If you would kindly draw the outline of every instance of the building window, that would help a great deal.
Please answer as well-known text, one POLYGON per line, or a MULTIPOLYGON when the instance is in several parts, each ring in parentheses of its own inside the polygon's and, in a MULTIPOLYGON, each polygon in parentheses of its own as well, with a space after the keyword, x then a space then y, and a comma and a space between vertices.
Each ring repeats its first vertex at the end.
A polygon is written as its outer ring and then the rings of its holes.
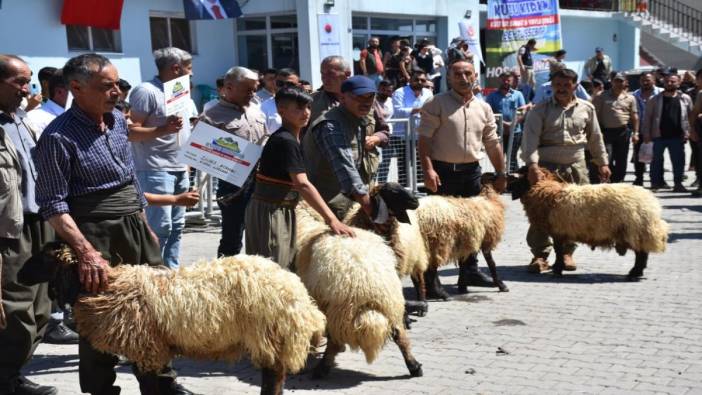
POLYGON ((297 17, 293 14, 286 15, 252 16, 237 18, 236 25, 237 29, 238 63, 243 66, 262 71, 267 68, 292 68, 299 71, 299 48, 297 26, 297 17))
POLYGON ((68 49, 72 51, 116 52, 122 52, 119 30, 115 30, 73 25, 66 25, 68 49))
POLYGON ((356 73, 360 72, 358 65, 361 51, 367 47, 368 40, 372 37, 378 37, 380 41, 380 46, 383 52, 390 52, 391 41, 395 38, 407 39, 412 45, 422 38, 428 38, 436 44, 437 28, 437 19, 427 18, 429 17, 416 18, 377 17, 359 14, 352 14, 352 40, 354 65, 356 73))
POLYGON ((150 23, 151 38, 152 50, 168 47, 176 47, 191 53, 195 53, 193 43, 193 39, 190 21, 182 17, 178 17, 161 15, 153 15, 149 17, 150 23))

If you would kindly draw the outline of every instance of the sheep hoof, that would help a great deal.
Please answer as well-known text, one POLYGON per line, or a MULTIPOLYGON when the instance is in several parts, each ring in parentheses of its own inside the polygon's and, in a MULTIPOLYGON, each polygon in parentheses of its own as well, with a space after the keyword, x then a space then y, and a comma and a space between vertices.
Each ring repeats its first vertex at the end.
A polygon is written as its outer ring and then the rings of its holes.
POLYGON ((509 289, 501 280, 497 285, 499 289, 500 292, 509 292, 509 289))
POLYGON ((419 363, 415 361, 415 364, 411 366, 408 366, 411 377, 421 377, 423 376, 423 372, 422 365, 419 363))
POLYGON ((315 379, 321 379, 325 378, 329 375, 331 368, 331 366, 329 366, 323 363, 325 361, 322 361, 313 369, 312 374, 312 378, 315 379))
POLYGON ((415 314, 421 317, 425 316, 428 311, 428 303, 425 301, 405 301, 405 309, 407 314, 415 314))
POLYGON ((466 285, 459 285, 457 288, 457 294, 461 294, 461 295, 470 293, 469 292, 468 289, 466 285))
POLYGON ((628 273, 627 278, 630 281, 636 281, 640 280, 643 276, 643 269, 634 268, 628 273))

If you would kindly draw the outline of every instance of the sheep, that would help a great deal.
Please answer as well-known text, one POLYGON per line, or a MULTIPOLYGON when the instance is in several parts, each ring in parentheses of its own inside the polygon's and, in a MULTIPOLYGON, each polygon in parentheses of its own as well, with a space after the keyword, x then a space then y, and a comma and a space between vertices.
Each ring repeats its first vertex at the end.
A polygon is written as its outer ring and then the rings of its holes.
POLYGON ((108 286, 106 291, 94 295, 80 294, 76 256, 65 243, 50 243, 26 264, 20 273, 21 281, 28 284, 49 281, 60 302, 74 303, 74 314, 80 335, 99 351, 126 356, 142 372, 156 371, 164 366, 177 354, 196 359, 234 361, 247 354, 254 365, 262 368, 261 394, 282 394, 286 372, 298 372, 305 366, 311 339, 324 335, 325 319, 297 276, 264 257, 241 255, 202 262, 175 270, 156 269, 145 265, 119 265, 108 269, 108 286))
POLYGON ((556 175, 545 169, 540 169, 544 174, 544 179, 531 186, 523 168, 519 175, 511 176, 509 183, 513 199, 520 199, 531 225, 541 229, 553 237, 556 260, 552 268, 554 274, 561 275, 564 269, 563 252, 560 247, 566 242, 580 242, 595 248, 614 249, 622 256, 630 249, 636 253, 635 264, 626 277, 633 280, 641 278, 646 267, 649 253, 665 252, 669 226, 661 217, 661 206, 653 194, 641 187, 621 183, 590 185, 579 185, 564 183, 557 179, 556 175))
POLYGON ((412 355, 410 341, 403 325, 404 301, 401 282, 395 272, 396 260, 393 252, 378 235, 359 229, 354 229, 357 236, 353 238, 333 235, 327 227, 307 204, 301 202, 296 209, 298 251, 294 263, 296 271, 327 319, 327 346, 323 357, 313 372, 314 377, 321 378, 328 375, 337 354, 343 350, 346 343, 354 350, 361 348, 368 363, 373 362, 389 337, 398 345, 411 376, 416 377, 423 375, 422 367, 412 355))
POLYGON ((429 259, 429 267, 437 269, 453 261, 460 261, 477 252, 482 252, 488 265, 495 286, 502 292, 508 292, 508 287, 499 279, 492 254, 501 240, 504 230, 504 204, 490 184, 483 186, 478 196, 466 198, 434 195, 427 196, 420 199, 420 204, 416 212, 420 229, 430 254, 429 259))
MULTIPOLYGON (((406 211, 409 223, 401 222, 393 215, 389 216, 388 220, 382 224, 374 223, 358 204, 354 204, 344 217, 343 222, 354 227, 372 231, 385 239, 393 250, 397 259, 396 271, 400 278, 410 276, 418 290, 424 290, 423 274, 428 267, 429 255, 417 221, 416 214, 408 209, 417 208, 418 202, 414 196, 400 187, 395 195, 395 204, 406 211)), ((428 307, 423 299, 419 304, 410 301, 406 301, 406 312, 414 311, 421 316, 427 313, 428 307)), ((388 183, 373 188, 370 194, 375 200, 386 186, 394 183, 388 183)))

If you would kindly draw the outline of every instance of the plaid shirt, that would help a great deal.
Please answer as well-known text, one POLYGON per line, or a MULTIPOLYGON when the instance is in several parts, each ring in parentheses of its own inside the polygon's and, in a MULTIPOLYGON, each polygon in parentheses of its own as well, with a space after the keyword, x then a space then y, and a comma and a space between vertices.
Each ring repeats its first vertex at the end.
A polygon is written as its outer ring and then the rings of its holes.
POLYGON ((334 122, 327 121, 320 126, 319 132, 314 134, 316 143, 331 166, 339 184, 341 192, 345 195, 349 196, 356 195, 364 195, 368 193, 368 188, 362 180, 358 170, 363 153, 363 143, 365 139, 363 134, 361 128, 356 128, 356 136, 358 143, 358 151, 355 160, 353 151, 342 128, 338 127, 334 122))
POLYGON ((99 191, 115 188, 133 182, 140 197, 142 208, 146 206, 146 201, 135 175, 134 164, 130 146, 127 139, 128 131, 126 120, 118 110, 104 114, 105 132, 101 131, 100 126, 74 104, 73 107, 58 117, 46 128, 38 142, 36 156, 36 163, 38 171, 37 188, 37 202, 40 207, 40 214, 46 219, 59 214, 70 212, 67 201, 70 196, 80 196, 99 191))

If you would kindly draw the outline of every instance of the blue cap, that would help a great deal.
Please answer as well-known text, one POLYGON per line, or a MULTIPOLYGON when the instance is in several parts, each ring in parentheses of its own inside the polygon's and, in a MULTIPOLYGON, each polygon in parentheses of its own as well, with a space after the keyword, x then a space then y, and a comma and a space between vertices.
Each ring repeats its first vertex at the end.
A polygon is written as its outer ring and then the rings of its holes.
POLYGON ((603 48, 601 47, 596 47, 595 50, 595 52, 603 52, 603 48))
POLYGON ((370 93, 376 93, 377 91, 375 84, 372 80, 364 76, 353 76, 342 83, 341 88, 342 93, 350 92, 355 95, 364 95, 370 93))

